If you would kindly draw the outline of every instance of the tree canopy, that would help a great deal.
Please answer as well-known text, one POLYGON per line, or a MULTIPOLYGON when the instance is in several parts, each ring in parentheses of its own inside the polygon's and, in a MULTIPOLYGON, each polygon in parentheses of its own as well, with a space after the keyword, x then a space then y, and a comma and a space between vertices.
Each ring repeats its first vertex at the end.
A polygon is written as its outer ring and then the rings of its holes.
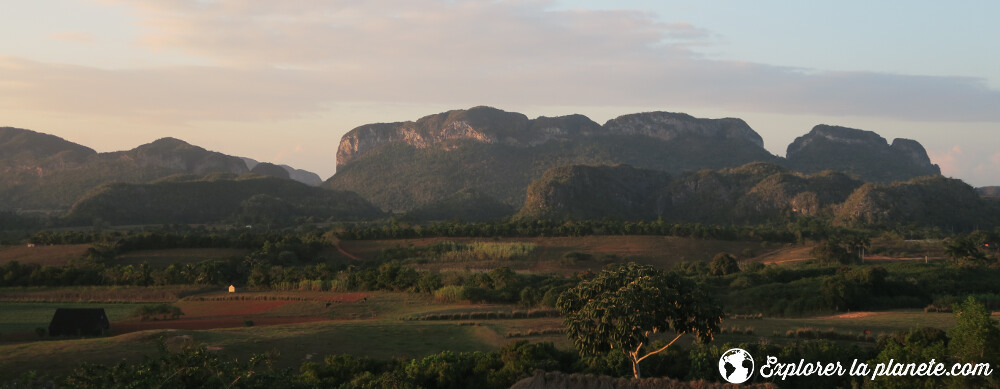
POLYGON ((628 263, 608 266, 593 278, 585 280, 562 294, 557 304, 564 317, 567 334, 583 354, 597 354, 620 348, 632 363, 634 377, 640 378, 639 361, 664 350, 685 334, 690 333, 705 341, 713 339, 723 317, 722 309, 710 296, 692 281, 673 273, 667 273, 649 266, 628 263), (677 335, 665 347, 647 352, 643 348, 649 344, 650 334, 671 331, 677 335))

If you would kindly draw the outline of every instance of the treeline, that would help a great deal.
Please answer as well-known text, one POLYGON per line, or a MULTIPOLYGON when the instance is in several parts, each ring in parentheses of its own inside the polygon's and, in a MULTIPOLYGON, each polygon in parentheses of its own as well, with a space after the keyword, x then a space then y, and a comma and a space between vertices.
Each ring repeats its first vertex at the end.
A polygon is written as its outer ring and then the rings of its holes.
POLYGON ((97 232, 40 230, 27 239, 31 243, 40 245, 57 244, 92 244, 104 246, 115 250, 119 253, 138 250, 170 249, 179 248, 234 248, 255 250, 263 248, 266 243, 288 242, 295 244, 305 243, 314 248, 321 248, 329 245, 323 237, 321 230, 309 229, 299 232, 253 230, 244 228, 208 229, 203 226, 194 227, 174 224, 155 229, 138 231, 101 231, 97 232))
POLYGON ((153 268, 147 264, 133 265, 106 265, 90 261, 70 266, 47 266, 35 264, 24 264, 14 261, 0 266, 0 287, 40 286, 105 285, 156 286, 189 284, 198 285, 224 285, 233 284, 253 289, 272 290, 344 291, 388 291, 432 294, 439 300, 502 303, 516 303, 526 307, 544 306, 553 307, 560 293, 579 281, 574 277, 568 277, 518 274, 506 267, 484 272, 456 271, 436 272, 415 270, 396 261, 371 265, 339 264, 321 263, 301 266, 272 264, 264 255, 251 255, 244 258, 205 261, 194 264, 174 264, 162 269, 153 268))
MULTIPOLYGON (((383 225, 350 225, 336 230, 336 234, 340 239, 357 240, 421 238, 426 237, 524 237, 610 235, 655 235, 685 237, 701 239, 767 241, 789 243, 800 242, 806 239, 817 240, 824 239, 846 229, 832 225, 821 219, 804 217, 786 225, 718 225, 671 223, 660 220, 649 222, 644 221, 596 220, 572 221, 537 220, 515 220, 485 223, 444 222, 424 225, 406 224, 393 220, 383 225)), ((931 232, 919 230, 909 232, 923 234, 931 232)))

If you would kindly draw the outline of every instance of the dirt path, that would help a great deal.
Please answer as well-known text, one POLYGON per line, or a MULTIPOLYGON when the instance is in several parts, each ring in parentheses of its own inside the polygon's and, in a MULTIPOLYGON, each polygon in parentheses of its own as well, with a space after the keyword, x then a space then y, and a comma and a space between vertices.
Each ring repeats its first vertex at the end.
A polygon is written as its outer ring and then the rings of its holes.
POLYGON ((849 313, 840 314, 831 316, 821 317, 821 319, 854 319, 872 316, 884 313, 882 312, 851 312, 849 313))
POLYGON ((339 242, 335 243, 335 247, 339 253, 348 257, 355 260, 363 260, 363 259, 350 253, 343 249, 339 242))
POLYGON ((764 264, 777 264, 790 263, 808 260, 812 258, 811 251, 814 246, 810 245, 805 246, 799 246, 779 248, 757 256, 750 261, 760 262, 764 264))

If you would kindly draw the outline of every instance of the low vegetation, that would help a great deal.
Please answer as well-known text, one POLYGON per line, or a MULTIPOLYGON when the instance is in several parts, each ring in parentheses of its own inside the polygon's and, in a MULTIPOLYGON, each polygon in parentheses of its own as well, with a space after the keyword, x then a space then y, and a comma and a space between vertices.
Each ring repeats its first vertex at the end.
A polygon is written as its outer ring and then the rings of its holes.
POLYGON ((185 313, 178 307, 171 304, 156 304, 154 305, 144 305, 137 308, 132 312, 132 316, 138 318, 142 321, 153 320, 159 320, 178 319, 185 313))
MULTIPOLYGON (((504 388, 533 373, 534 368, 502 376, 482 372, 504 370, 503 344, 522 339, 561 354, 559 369, 566 373, 667 376, 686 381, 719 380, 718 373, 704 366, 717 363, 720 342, 787 356, 847 355, 872 361, 901 330, 907 334, 915 320, 944 331, 958 324, 950 312, 971 312, 965 305, 970 295, 985 310, 999 305, 997 255, 984 245, 998 238, 997 230, 904 244, 905 231, 872 236, 872 232, 830 226, 812 218, 791 225, 735 228, 660 223, 580 222, 498 223, 333 227, 335 233, 314 229, 273 231, 177 226, 164 226, 143 231, 106 231, 98 233, 42 232, 31 238, 38 242, 64 242, 88 245, 87 251, 61 265, 23 264, 12 260, 0 266, 1 297, 11 305, 30 300, 46 306, 31 309, 42 313, 33 321, 0 326, 0 348, 29 367, 52 366, 51 342, 39 342, 33 330, 45 327, 45 311, 58 305, 103 302, 111 317, 113 338, 79 340, 105 353, 99 365, 78 370, 99 379, 117 374, 112 366, 122 357, 155 356, 153 344, 138 338, 158 328, 209 329, 172 334, 167 358, 188 358, 202 346, 221 349, 197 358, 218 358, 218 366, 276 350, 264 364, 243 367, 263 376, 274 375, 290 386, 347 385, 363 382, 420 382, 421 388, 471 384, 504 388), (609 265, 611 270, 634 259, 652 265, 635 265, 696 286, 719 304, 718 316, 726 318, 710 331, 716 340, 708 344, 684 337, 671 344, 675 333, 652 328, 641 349, 658 353, 629 356, 618 347, 575 350, 571 340, 579 336, 556 315, 561 295, 598 279, 592 270, 609 265), (155 265, 130 259, 175 250, 226 252, 229 258, 172 257, 155 265), (447 234, 436 238, 348 241, 350 234, 394 230, 421 235, 447 234), (331 373, 342 367, 325 365, 325 357, 346 352, 338 361, 367 360, 375 367, 365 373, 331 373), (433 379, 406 369, 424 362, 449 372, 433 379), (647 236, 587 235, 589 231, 609 232, 617 229, 651 234, 647 236), (508 231, 510 238, 468 238, 487 231, 508 231), (861 311, 907 310, 856 318, 839 317, 861 311), (793 260, 767 266, 760 261, 784 254, 793 260), (23 352, 7 348, 7 342, 28 342, 23 352), (930 260, 901 260, 924 253, 936 253, 930 260), (148 302, 153 304, 109 306, 109 302, 148 302), (653 235, 661 231, 676 232, 687 237, 653 235), (225 293, 229 284, 237 285, 238 293, 225 293), (90 341, 112 342, 101 347, 90 341), (675 255, 694 257, 682 262, 675 255)), ((50 375, 4 379, 35 379, 68 387, 68 370, 56 370, 50 375)), ((974 332, 990 340, 988 315, 971 330, 947 333, 948 339, 971 339, 957 334, 974 332)), ((806 379, 781 383, 783 387, 818 384, 806 379)), ((158 369, 133 362, 120 367, 158 369)), ((513 364, 533 364, 535 355, 513 364)), ((707 303, 682 303, 704 310, 707 303)), ((10 366, 12 359, 0 359, 0 367, 10 366)))

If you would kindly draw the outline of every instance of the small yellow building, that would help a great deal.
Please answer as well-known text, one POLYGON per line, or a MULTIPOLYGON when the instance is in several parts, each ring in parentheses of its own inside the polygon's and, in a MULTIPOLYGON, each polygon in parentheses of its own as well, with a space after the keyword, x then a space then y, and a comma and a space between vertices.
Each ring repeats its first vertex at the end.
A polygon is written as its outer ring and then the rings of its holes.
POLYGON ((236 291, 236 287, 234 285, 230 285, 228 289, 228 292, 231 293, 235 293, 236 291))

